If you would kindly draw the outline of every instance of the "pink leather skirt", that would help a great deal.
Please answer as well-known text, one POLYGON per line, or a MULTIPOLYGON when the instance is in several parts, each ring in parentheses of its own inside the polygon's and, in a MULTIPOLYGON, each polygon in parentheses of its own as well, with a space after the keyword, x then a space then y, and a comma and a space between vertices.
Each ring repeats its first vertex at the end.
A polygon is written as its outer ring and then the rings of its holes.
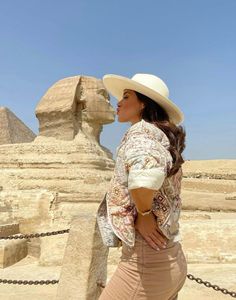
POLYGON ((166 249, 156 250, 154 251, 136 229, 136 238, 134 247, 130 247, 123 243, 122 246, 122 253, 117 267, 115 271, 100 295, 99 300, 174 300, 178 298, 178 293, 183 286, 187 277, 187 262, 180 242, 175 242, 169 241, 166 249))

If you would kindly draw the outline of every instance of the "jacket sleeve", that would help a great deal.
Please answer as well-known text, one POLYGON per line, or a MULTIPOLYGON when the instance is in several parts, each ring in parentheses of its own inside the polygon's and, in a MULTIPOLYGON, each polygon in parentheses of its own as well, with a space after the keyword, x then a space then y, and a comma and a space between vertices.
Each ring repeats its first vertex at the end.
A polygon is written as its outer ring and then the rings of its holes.
POLYGON ((148 136, 145 132, 134 132, 128 139, 126 142, 124 156, 125 166, 128 173, 128 189, 133 189, 141 187, 149 188, 154 190, 158 190, 162 185, 167 174, 167 170, 172 167, 172 157, 170 153, 157 139, 153 139, 148 136))

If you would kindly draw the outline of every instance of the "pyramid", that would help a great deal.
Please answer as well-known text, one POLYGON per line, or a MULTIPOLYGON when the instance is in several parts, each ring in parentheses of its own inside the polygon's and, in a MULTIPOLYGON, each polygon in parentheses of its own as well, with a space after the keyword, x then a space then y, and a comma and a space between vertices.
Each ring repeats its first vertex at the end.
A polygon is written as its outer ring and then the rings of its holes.
POLYGON ((12 112, 6 107, 0 107, 0 145, 4 144, 8 144, 23 143, 32 142, 35 138, 36 136, 33 131, 29 128, 12 112))

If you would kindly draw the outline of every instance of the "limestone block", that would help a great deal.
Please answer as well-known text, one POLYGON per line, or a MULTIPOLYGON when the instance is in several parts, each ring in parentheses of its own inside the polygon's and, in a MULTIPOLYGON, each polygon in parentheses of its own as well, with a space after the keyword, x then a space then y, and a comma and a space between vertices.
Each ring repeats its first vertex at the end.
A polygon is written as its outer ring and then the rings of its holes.
MULTIPOLYGON (((54 235, 42 237, 40 239, 40 248, 39 265, 42 266, 61 266, 63 262, 63 258, 68 238, 68 233, 63 233, 65 234, 54 235)), ((53 230, 46 230, 49 231, 55 231, 53 230)))
MULTIPOLYGON (((19 233, 25 234, 38 233, 42 232, 53 231, 54 229, 52 225, 54 217, 55 209, 55 205, 57 193, 44 190, 8 191, 0 191, 0 201, 1 207, 6 207, 5 211, 1 212, 1 219, 9 222, 18 222, 16 226, 10 230, 9 226, 5 227, 7 224, 0 227, 0 232, 4 233, 3 237, 17 232, 13 231, 17 229, 19 233), (5 214, 5 218, 3 218, 3 213, 5 214)), ((40 242, 40 238, 31 238, 27 240, 29 249, 29 253, 35 257, 39 257, 41 249, 40 242)), ((48 244, 49 249, 43 248, 46 253, 50 248, 50 244, 48 244)), ((55 230, 62 227, 57 225, 55 230)), ((62 253, 59 259, 61 260, 62 253)))
POLYGON ((103 290, 99 285, 100 283, 105 284, 107 276, 107 265, 108 247, 104 246, 101 238, 99 229, 96 220, 96 214, 79 214, 72 222, 63 260, 63 262, 57 293, 56 300, 65 300, 63 299, 72 300, 97 300, 103 290))
MULTIPOLYGON (((6 240, 0 240, 0 267, 3 268, 9 267, 22 259, 27 256, 28 251, 27 250, 27 240, 23 239, 15 239, 10 240, 8 239, 6 240)), ((13 236, 17 236, 17 233, 16 235, 13 236)))
POLYGON ((214 212, 210 213, 196 212, 186 212, 181 215, 180 229, 181 228, 182 241, 183 249, 186 255, 187 263, 236 263, 236 238, 235 234, 236 230, 236 213, 218 213, 214 212))
POLYGON ((56 196, 56 192, 53 192, 45 190, 28 190, 20 191, 4 190, 0 192, 0 205, 5 208, 1 212, 1 223, 5 223, 14 222, 19 223, 19 229, 21 233, 32 233, 35 229, 38 230, 37 226, 43 221, 45 225, 50 223, 53 216, 53 211, 51 208, 51 203, 55 200, 56 196), (4 212, 5 217, 2 216, 4 212))
POLYGON ((184 178, 182 182, 182 188, 184 189, 205 192, 227 193, 231 193, 235 192, 236 188, 236 180, 213 179, 203 178, 198 178, 200 179, 194 178, 184 178))
POLYGON ((209 212, 213 211, 232 212, 236 212, 236 202, 234 198, 233 200, 233 193, 223 193, 211 192, 194 190, 185 190, 183 189, 181 193, 182 205, 182 209, 184 210, 195 211, 193 210, 209 211, 209 212))
MULTIPOLYGON (((10 224, 4 224, 0 225, 0 237, 6 237, 10 235, 13 235, 19 233, 19 223, 12 223, 10 224)), ((2 208, 1 209, 2 211, 2 208)))

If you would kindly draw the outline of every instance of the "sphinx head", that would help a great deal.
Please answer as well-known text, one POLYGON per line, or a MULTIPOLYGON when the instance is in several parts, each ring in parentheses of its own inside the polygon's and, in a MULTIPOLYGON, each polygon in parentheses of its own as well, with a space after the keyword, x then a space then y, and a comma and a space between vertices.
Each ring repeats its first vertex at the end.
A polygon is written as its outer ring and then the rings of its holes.
POLYGON ((111 123, 115 120, 115 115, 116 115, 115 111, 110 102, 110 97, 103 84, 102 80, 91 77, 82 76, 76 93, 77 102, 78 106, 81 111, 82 122, 96 123, 101 125, 111 123))
POLYGON ((63 140, 73 140, 80 132, 94 136, 98 140, 103 124, 112 123, 115 119, 115 111, 110 102, 110 98, 101 80, 94 77, 86 76, 75 76, 61 79, 48 89, 41 99, 36 108, 36 116, 39 121, 39 137, 51 137, 63 140))

